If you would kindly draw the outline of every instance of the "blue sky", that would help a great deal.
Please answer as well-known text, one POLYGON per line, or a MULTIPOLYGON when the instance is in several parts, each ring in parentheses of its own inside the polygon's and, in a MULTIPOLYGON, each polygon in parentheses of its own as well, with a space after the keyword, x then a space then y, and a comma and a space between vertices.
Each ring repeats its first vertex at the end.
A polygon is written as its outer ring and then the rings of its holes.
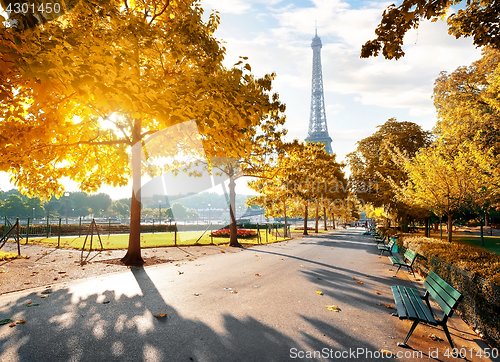
MULTIPOLYGON (((380 58, 360 59, 359 54, 363 43, 374 38, 374 31, 380 20, 382 11, 393 2, 378 1, 301 0, 201 0, 205 10, 216 9, 220 12, 221 24, 215 36, 224 41, 227 52, 225 63, 228 67, 237 62, 239 56, 247 56, 253 73, 259 76, 273 72, 277 74, 273 91, 280 93, 280 98, 287 106, 288 141, 296 138, 303 140, 307 135, 309 118, 312 65, 312 50, 310 46, 317 20, 318 34, 322 41, 322 63, 327 121, 333 150, 342 161, 346 154, 355 150, 356 142, 376 131, 376 127, 392 117, 402 121, 412 121, 430 131, 436 120, 432 98, 433 83, 441 71, 451 72, 459 66, 466 66, 480 57, 480 50, 475 48, 469 39, 457 39, 447 34, 446 22, 423 22, 417 31, 410 31, 405 38, 405 57, 397 61, 380 58)), ((113 198, 130 197, 129 188, 114 191, 109 188, 103 188, 104 192, 110 193, 113 198)), ((11 188, 6 182, 7 178, 4 174, 0 179, 0 188, 4 190, 11 188)), ((243 180, 238 183, 238 193, 247 193, 243 180)), ((68 185, 69 191, 75 191, 74 186, 68 185)))

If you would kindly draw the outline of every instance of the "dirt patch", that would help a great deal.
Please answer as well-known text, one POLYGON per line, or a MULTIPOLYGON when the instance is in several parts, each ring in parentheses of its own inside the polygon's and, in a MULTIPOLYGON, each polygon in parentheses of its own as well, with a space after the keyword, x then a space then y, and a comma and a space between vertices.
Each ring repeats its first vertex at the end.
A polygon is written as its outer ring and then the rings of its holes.
MULTIPOLYGON (((86 252, 82 255, 82 251, 52 248, 36 245, 21 245, 21 254, 28 257, 4 261, 0 261, 0 294, 8 293, 32 288, 57 284, 64 284, 70 281, 92 277, 106 274, 126 271, 128 268, 119 261, 126 254, 125 250, 112 250, 86 252)), ((208 245, 204 246, 172 247, 143 249, 142 256, 146 263, 145 267, 166 263, 189 263, 208 255, 218 254, 222 252, 237 252, 242 249, 223 246, 208 245)), ((6 243, 2 251, 17 253, 17 245, 12 243, 6 243)))

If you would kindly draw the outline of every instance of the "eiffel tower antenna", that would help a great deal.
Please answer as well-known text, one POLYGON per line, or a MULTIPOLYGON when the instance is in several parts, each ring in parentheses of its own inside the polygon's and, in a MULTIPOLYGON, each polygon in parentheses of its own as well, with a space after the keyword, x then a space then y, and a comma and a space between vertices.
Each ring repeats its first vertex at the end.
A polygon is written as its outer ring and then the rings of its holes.
POLYGON ((311 48, 313 49, 313 63, 312 78, 311 101, 310 117, 308 135, 305 140, 308 142, 321 143, 325 144, 325 151, 330 154, 333 153, 331 145, 332 139, 329 137, 325 110, 323 84, 321 60, 321 52, 322 44, 320 39, 317 34, 317 22, 315 22, 315 36, 312 40, 311 48))

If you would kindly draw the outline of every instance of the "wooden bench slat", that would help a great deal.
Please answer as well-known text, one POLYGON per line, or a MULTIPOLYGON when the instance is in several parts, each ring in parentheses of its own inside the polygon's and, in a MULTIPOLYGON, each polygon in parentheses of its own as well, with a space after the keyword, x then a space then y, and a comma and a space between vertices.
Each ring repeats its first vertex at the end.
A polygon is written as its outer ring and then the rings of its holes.
POLYGON ((441 289, 441 293, 438 285, 432 279, 424 281, 424 285, 426 289, 432 297, 438 304, 443 311, 445 315, 450 315, 453 305, 456 301, 449 297, 449 295, 441 289), (450 299, 453 300, 450 305, 450 299), (443 295, 443 291, 444 293, 446 295, 443 295))
POLYGON ((395 265, 403 264, 404 266, 405 262, 404 259, 403 259, 399 257, 391 256, 389 256, 389 258, 392 263, 393 264, 397 264, 395 265))
POLYGON ((407 318, 413 320, 418 319, 418 316, 416 312, 413 307, 413 306, 404 290, 404 286, 398 286, 398 291, 400 294, 404 306, 406 310, 407 318))
POLYGON ((420 318, 427 321, 428 323, 436 325, 437 324, 435 319, 431 312, 429 311, 428 307, 424 303, 422 299, 417 290, 416 290, 412 288, 407 288, 407 292, 408 291, 413 294, 413 298, 415 298, 415 300, 419 300, 418 306, 423 316, 420 318))
POLYGON ((461 294, 445 281, 441 278, 434 272, 430 270, 428 277, 432 278, 435 282, 441 286, 450 296, 456 300, 460 299, 461 295, 461 294))
POLYGON ((406 315, 406 310, 401 299, 400 293, 399 292, 397 286, 392 286, 391 288, 395 301, 398 315, 400 319, 404 319, 408 318, 407 313, 406 315))
POLYGON ((416 314, 418 319, 427 322, 427 319, 425 314, 422 310, 422 308, 420 304, 422 303, 420 296, 415 297, 415 296, 412 292, 412 288, 408 288, 406 287, 405 286, 404 291, 410 302, 416 314))

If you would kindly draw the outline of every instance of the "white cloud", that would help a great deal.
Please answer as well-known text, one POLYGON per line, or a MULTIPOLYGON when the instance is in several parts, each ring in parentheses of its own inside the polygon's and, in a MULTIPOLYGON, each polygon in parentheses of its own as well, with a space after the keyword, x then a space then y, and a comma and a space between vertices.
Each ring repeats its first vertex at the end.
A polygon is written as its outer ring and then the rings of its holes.
POLYGON ((213 9, 218 11, 222 14, 226 13, 227 14, 242 14, 251 9, 251 7, 248 1, 240 0, 234 0, 230 1, 224 0, 206 0, 204 2, 205 8, 209 9, 213 9))

